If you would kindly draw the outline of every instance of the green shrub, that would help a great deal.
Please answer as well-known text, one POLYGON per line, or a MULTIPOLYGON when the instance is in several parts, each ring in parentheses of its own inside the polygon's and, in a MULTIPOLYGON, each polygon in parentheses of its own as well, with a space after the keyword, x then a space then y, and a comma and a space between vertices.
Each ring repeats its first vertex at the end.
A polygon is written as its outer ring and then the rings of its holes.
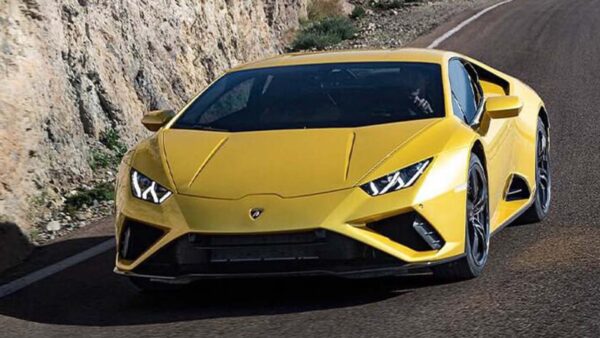
POLYGON ((306 23, 301 29, 292 44, 292 49, 296 51, 310 49, 323 49, 329 46, 334 45, 342 41, 353 37, 356 31, 356 29, 349 18, 340 16, 333 17, 327 17, 317 21, 306 23))
POLYGON ((107 168, 115 165, 115 157, 110 154, 105 152, 98 149, 91 149, 90 167, 93 169, 103 168, 107 168))
POLYGON ((43 191, 39 194, 33 196, 29 198, 29 203, 35 208, 43 207, 47 202, 49 197, 47 191, 43 191))
POLYGON ((36 228, 31 228, 29 231, 29 239, 32 241, 36 241, 40 235, 40 230, 36 228))
POLYGON ((65 211, 71 214, 75 213, 76 211, 80 209, 85 205, 89 206, 93 204, 94 200, 101 201, 114 200, 114 187, 112 183, 100 183, 100 184, 89 190, 82 189, 78 189, 76 193, 72 195, 67 197, 65 201, 65 211))
POLYGON ((406 3, 410 2, 414 2, 415 1, 395 0, 375 0, 370 2, 370 6, 377 9, 386 10, 398 8, 400 8, 406 3))
POLYGON ((109 149, 114 152, 117 159, 117 163, 121 159, 126 152, 128 148, 121 142, 120 137, 118 133, 115 129, 110 129, 102 135, 99 141, 109 149))
POLYGON ((366 10, 361 6, 357 6, 359 5, 355 6, 350 15, 351 18, 353 19, 357 19, 362 17, 366 15, 366 10))

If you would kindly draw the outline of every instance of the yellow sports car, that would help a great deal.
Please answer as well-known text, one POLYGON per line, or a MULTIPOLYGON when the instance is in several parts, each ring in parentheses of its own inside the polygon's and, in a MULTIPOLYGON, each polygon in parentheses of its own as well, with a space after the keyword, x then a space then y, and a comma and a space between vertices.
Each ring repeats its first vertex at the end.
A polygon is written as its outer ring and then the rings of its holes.
POLYGON ((220 77, 178 113, 157 110, 144 115, 142 123, 156 134, 139 144, 123 158, 117 180, 116 220, 117 254, 115 272, 129 277, 141 289, 153 289, 203 278, 219 278, 292 275, 327 275, 361 277, 429 272, 447 279, 466 279, 480 275, 488 257, 490 236, 519 217, 528 222, 544 219, 550 206, 551 184, 549 168, 549 119, 542 101, 534 91, 520 81, 468 57, 451 52, 416 49, 353 51, 284 55, 240 66, 220 77))

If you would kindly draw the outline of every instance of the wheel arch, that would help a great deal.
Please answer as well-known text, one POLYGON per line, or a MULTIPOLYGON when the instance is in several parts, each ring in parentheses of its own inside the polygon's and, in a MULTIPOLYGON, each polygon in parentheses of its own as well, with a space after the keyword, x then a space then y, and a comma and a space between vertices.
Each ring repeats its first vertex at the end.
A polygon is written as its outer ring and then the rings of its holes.
POLYGON ((550 124, 548 114, 546 108, 542 105, 539 109, 538 116, 542 121, 544 123, 544 127, 549 138, 550 132, 549 134, 550 124))
POLYGON ((479 139, 476 139, 473 143, 471 147, 471 153, 472 153, 476 154, 481 161, 483 165, 487 177, 487 161, 486 159, 484 147, 482 143, 479 139))

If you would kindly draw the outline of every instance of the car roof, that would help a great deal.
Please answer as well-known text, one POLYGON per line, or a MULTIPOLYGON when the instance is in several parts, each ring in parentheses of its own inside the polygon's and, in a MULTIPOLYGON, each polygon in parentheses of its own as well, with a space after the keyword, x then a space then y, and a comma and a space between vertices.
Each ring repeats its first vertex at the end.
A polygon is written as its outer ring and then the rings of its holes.
POLYGON ((281 55, 248 63, 230 69, 229 72, 262 68, 300 65, 338 63, 367 62, 414 62, 435 63, 439 64, 443 63, 450 58, 457 55, 451 52, 431 49, 407 48, 400 49, 362 50, 329 51, 325 52, 295 53, 281 55))

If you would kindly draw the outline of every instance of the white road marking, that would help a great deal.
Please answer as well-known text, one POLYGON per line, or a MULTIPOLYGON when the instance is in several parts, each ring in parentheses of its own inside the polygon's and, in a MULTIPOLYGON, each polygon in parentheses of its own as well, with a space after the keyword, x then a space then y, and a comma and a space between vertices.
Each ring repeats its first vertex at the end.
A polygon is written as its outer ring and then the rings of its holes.
POLYGON ((75 255, 67 258, 61 261, 31 273, 23 277, 10 282, 1 286, 0 287, 0 298, 7 296, 43 279, 89 259, 107 251, 115 247, 115 243, 114 239, 110 239, 75 255))
POLYGON ((486 8, 482 10, 476 14, 462 22, 458 25, 433 41, 427 48, 436 48, 443 42, 452 36, 463 28, 483 15, 488 12, 498 7, 511 2, 514 0, 506 0, 486 8))

